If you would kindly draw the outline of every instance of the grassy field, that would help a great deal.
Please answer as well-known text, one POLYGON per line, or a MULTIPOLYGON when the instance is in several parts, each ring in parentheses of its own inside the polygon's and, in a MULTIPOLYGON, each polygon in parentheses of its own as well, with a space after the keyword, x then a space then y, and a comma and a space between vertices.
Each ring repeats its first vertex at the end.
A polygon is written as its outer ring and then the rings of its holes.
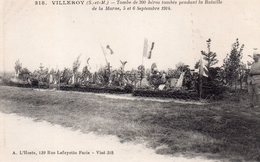
POLYGON ((203 105, 185 104, 170 102, 159 102, 135 100, 137 101, 128 100, 112 99, 87 93, 64 92, 58 91, 41 91, 12 87, 0 86, 0 111, 6 113, 15 113, 19 115, 31 117, 38 121, 44 120, 56 124, 87 132, 93 131, 99 134, 106 134, 118 136, 122 142, 126 141, 130 141, 138 143, 142 142, 155 149, 157 153, 173 155, 183 154, 187 156, 195 156, 202 155, 211 158, 222 159, 226 161, 260 161, 260 108, 256 109, 248 108, 248 99, 246 94, 238 96, 229 95, 226 100, 203 105))

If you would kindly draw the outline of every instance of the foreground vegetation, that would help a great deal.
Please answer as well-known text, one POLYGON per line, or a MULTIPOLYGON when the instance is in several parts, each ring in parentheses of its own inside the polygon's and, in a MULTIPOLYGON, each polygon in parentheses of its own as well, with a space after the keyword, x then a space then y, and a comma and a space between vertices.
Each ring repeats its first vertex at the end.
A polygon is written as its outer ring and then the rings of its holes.
POLYGON ((121 141, 144 142, 149 147, 155 148, 157 153, 170 155, 183 154, 187 156, 193 156, 202 155, 210 158, 214 158, 232 161, 260 161, 260 109, 253 108, 248 108, 248 99, 246 94, 240 94, 238 97, 231 93, 225 100, 202 105, 186 104, 180 104, 172 102, 166 103, 151 101, 136 100, 136 101, 129 100, 111 99, 87 93, 52 91, 39 91, 23 88, 0 86, 0 111, 6 113, 14 113, 24 116, 31 117, 38 121, 42 120, 74 129, 78 129, 86 133, 92 131, 101 134, 117 135, 121 141))

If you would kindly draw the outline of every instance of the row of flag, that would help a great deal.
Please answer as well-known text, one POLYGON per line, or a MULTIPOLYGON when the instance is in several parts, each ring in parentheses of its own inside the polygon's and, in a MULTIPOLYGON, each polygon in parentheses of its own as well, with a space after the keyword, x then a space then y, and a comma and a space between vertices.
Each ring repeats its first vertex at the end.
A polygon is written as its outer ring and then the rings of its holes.
MULTIPOLYGON (((151 59, 152 55, 152 52, 154 48, 155 43, 153 42, 148 42, 148 39, 146 38, 144 39, 143 56, 144 58, 151 59)), ((208 70, 203 61, 202 56, 199 61, 199 68, 194 70, 196 71, 195 72, 199 73, 199 75, 203 76, 208 77, 208 70)), ((111 49, 110 45, 107 45, 105 49, 101 44, 101 47, 104 54, 105 55, 110 54, 110 55, 114 54, 113 50, 111 49)))
MULTIPOLYGON (((144 58, 151 59, 152 55, 152 52, 154 48, 155 43, 154 42, 150 42, 152 43, 148 42, 148 39, 145 38, 144 41, 143 56, 144 58)), ((114 55, 114 52, 110 46, 111 45, 106 45, 106 47, 105 47, 102 45, 100 45, 103 53, 105 57, 108 54, 112 55, 113 53, 114 55)))

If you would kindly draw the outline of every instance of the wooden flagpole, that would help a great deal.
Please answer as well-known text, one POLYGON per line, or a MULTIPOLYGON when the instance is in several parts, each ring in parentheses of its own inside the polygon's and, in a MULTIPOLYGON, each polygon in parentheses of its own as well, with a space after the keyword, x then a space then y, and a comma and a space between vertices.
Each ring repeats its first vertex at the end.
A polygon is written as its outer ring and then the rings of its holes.
POLYGON ((107 65, 108 65, 108 61, 106 55, 106 53, 104 47, 100 44, 104 57, 107 65))
POLYGON ((202 93, 203 87, 203 75, 204 71, 203 67, 204 69, 203 65, 202 58, 200 58, 200 62, 199 73, 199 96, 201 101, 202 97, 203 91, 202 93))

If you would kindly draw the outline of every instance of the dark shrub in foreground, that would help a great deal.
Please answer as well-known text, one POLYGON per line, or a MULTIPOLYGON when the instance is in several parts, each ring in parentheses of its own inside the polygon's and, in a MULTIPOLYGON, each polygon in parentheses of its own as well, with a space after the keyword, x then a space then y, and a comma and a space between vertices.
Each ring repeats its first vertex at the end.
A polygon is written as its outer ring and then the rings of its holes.
POLYGON ((155 90, 151 90, 137 89, 133 91, 133 95, 136 96, 149 97, 153 97, 170 98, 178 99, 193 100, 198 100, 199 98, 198 94, 196 92, 192 91, 178 90, 167 91, 155 90))
POLYGON ((87 92, 102 93, 123 94, 127 93, 131 93, 132 92, 121 87, 112 86, 114 87, 107 86, 101 87, 97 85, 80 86, 66 85, 65 86, 61 86, 60 89, 61 90, 68 91, 72 91, 87 92))
POLYGON ((130 84, 127 84, 124 88, 124 90, 128 93, 132 93, 133 92, 134 86, 130 84))

